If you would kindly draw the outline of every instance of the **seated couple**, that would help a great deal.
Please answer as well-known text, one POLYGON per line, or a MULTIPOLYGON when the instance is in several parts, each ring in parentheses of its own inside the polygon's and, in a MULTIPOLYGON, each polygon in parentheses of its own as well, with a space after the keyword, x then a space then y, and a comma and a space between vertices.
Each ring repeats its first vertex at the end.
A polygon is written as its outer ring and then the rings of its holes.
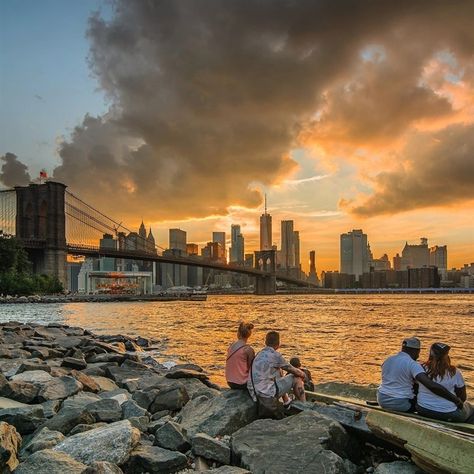
POLYGON ((435 343, 431 346, 428 360, 422 364, 416 362, 420 354, 421 344, 419 339, 412 337, 404 340, 402 345, 401 352, 388 358, 382 365, 382 382, 378 390, 377 398, 381 407, 390 410, 404 412, 414 412, 427 417, 446 421, 474 423, 474 407, 467 402, 466 388, 462 374, 451 362, 449 355, 450 346, 442 343, 435 343))
MULTIPOLYGON (((288 363, 278 351, 280 344, 280 334, 275 331, 268 332, 265 341, 265 346, 256 356, 252 348, 247 342, 253 328, 252 323, 241 323, 238 329, 238 340, 229 347, 226 364, 226 378, 231 389, 247 389, 253 399, 257 402, 257 397, 261 401, 282 399, 285 405, 289 405, 290 399, 288 395, 292 390, 297 400, 305 400, 304 382, 306 377, 305 371, 288 363), (287 375, 283 375, 282 371, 287 372, 287 375)), ((300 364, 298 358, 291 359, 295 365, 300 364)))

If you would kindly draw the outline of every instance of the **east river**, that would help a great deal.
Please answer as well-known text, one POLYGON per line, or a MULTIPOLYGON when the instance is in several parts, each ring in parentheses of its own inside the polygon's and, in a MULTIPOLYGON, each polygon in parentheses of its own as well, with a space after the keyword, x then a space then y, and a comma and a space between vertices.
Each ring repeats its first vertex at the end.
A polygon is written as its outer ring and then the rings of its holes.
POLYGON ((452 360, 462 371, 472 398, 474 389, 474 296, 470 295, 303 295, 283 295, 264 297, 263 296, 209 296, 206 302, 181 301, 177 302, 145 302, 0 305, 0 322, 9 321, 48 323, 55 322, 87 328, 97 333, 139 335, 160 340, 158 361, 194 362, 205 368, 215 382, 224 384, 223 372, 227 345, 233 341, 238 322, 243 319, 253 322, 256 327, 250 342, 257 351, 262 348, 265 332, 278 329, 282 335, 281 352, 288 358, 296 354, 312 372, 315 382, 337 381, 367 384, 379 382, 381 364, 387 356, 398 351, 403 337, 417 335, 422 341, 421 360, 426 359, 431 342, 442 341, 452 346, 451 353, 452 360))

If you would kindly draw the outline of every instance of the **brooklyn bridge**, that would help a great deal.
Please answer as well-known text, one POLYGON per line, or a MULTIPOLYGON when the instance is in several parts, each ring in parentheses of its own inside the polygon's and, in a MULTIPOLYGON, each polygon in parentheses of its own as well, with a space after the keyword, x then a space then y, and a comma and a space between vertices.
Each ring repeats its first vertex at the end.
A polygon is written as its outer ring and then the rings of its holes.
POLYGON ((170 255, 157 245, 150 245, 149 241, 135 233, 136 241, 135 246, 125 245, 120 236, 132 232, 127 225, 117 219, 109 217, 68 190, 66 185, 52 181, 39 184, 33 184, 0 191, 0 233, 16 236, 26 250, 33 265, 33 272, 56 276, 65 286, 67 282, 67 255, 98 258, 107 257, 118 259, 163 263, 196 267, 247 275, 255 278, 255 294, 276 294, 276 280, 299 286, 316 286, 308 281, 299 279, 277 271, 275 250, 254 251, 254 268, 233 263, 227 264, 193 255, 183 256, 170 255), (106 248, 98 244, 105 234, 115 236, 114 248, 106 248))

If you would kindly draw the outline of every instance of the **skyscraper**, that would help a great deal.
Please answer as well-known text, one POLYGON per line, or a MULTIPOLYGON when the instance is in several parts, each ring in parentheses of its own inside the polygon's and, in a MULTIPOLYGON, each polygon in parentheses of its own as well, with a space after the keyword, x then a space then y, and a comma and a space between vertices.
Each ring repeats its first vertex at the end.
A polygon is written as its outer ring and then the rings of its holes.
POLYGON ((272 219, 271 215, 267 213, 267 205, 266 194, 265 196, 265 204, 264 213, 260 217, 260 250, 272 250, 272 219))
POLYGON ((309 270, 308 281, 317 284, 319 281, 316 271, 315 255, 315 251, 313 250, 309 253, 310 259, 310 266, 309 270))
POLYGON ((225 232, 213 232, 212 237, 212 241, 219 244, 219 260, 222 262, 226 262, 226 236, 225 232))
POLYGON ((290 268, 295 267, 295 233, 293 229, 294 224, 293 220, 282 220, 281 223, 281 267, 286 269, 290 268))
POLYGON ((300 242, 299 231, 294 231, 294 251, 295 267, 299 269, 301 265, 300 256, 300 242))
POLYGON ((340 272, 346 274, 355 275, 357 281, 364 272, 368 272, 369 268, 369 251, 367 237, 362 230, 355 230, 355 229, 350 232, 340 235, 340 272))
POLYGON ((230 262, 240 263, 244 263, 244 238, 241 233, 240 225, 231 225, 231 241, 230 258, 230 262))
POLYGON ((169 249, 173 250, 177 250, 181 251, 185 253, 186 251, 186 231, 179 229, 175 228, 173 229, 169 229, 169 249))

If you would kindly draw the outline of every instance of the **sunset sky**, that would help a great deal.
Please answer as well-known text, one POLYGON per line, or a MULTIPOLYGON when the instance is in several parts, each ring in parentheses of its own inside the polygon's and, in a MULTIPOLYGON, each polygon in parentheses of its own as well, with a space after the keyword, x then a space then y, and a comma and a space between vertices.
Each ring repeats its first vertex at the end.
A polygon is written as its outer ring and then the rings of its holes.
POLYGON ((203 244, 210 240, 212 231, 230 231, 231 224, 241 224, 247 251, 257 250, 259 217, 263 209, 263 193, 267 193, 269 212, 273 215, 274 241, 279 247, 280 219, 293 219, 301 239, 301 259, 306 270, 309 250, 317 250, 317 271, 339 269, 339 233, 361 228, 367 233, 375 258, 400 252, 406 241, 417 244, 420 237, 428 237, 430 245, 448 245, 448 267, 474 262, 474 1, 336 1, 203 0, 189 1, 5 0, 0 3, 0 187, 26 183, 44 167, 52 178, 66 183, 74 193, 110 215, 137 227, 142 219, 152 228, 159 244, 166 247, 169 227, 180 227, 188 232, 188 241, 203 244))

